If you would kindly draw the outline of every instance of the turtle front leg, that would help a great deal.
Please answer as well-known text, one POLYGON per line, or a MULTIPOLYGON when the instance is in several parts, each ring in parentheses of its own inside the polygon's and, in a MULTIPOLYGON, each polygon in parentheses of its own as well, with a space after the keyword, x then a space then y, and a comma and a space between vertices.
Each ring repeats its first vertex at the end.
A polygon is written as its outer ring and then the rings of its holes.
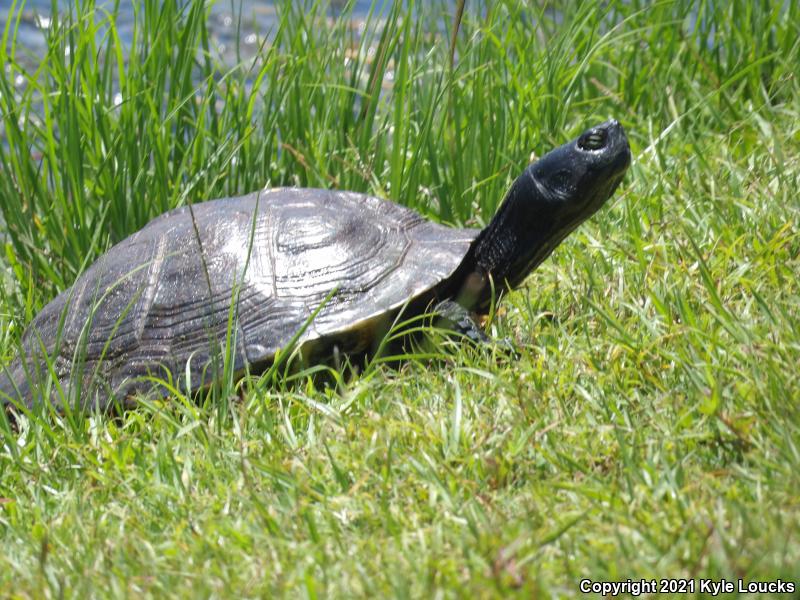
POLYGON ((474 343, 492 345, 493 341, 481 328, 466 308, 452 300, 444 300, 435 306, 434 311, 439 317, 436 323, 438 325, 442 325, 446 328, 464 336, 474 343))
POLYGON ((508 338, 496 340, 487 335, 475 320, 470 312, 460 304, 452 300, 445 300, 435 306, 434 311, 439 317, 436 324, 464 336, 474 344, 480 346, 490 346, 494 348, 498 347, 516 357, 520 357, 520 352, 514 343, 508 338))
POLYGON ((492 344, 492 340, 475 321, 469 311, 458 303, 451 300, 442 300, 433 310, 439 317, 439 321, 445 321, 444 325, 446 329, 450 329, 462 335, 476 344, 492 344))

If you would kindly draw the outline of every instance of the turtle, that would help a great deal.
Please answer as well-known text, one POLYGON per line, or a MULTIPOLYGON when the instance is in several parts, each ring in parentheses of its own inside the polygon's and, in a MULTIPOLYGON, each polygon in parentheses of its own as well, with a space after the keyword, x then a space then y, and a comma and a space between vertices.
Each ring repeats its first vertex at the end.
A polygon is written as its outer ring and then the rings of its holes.
POLYGON ((27 410, 46 401, 63 410, 64 405, 102 411, 111 406, 133 406, 140 397, 154 391, 156 379, 172 381, 181 390, 196 391, 213 383, 215 357, 225 347, 234 373, 257 372, 273 364, 280 351, 293 343, 309 360, 323 361, 335 354, 369 353, 397 315, 439 314, 450 329, 477 343, 490 341, 477 322, 507 290, 518 287, 570 232, 594 213, 615 193, 632 159, 624 128, 613 118, 590 129, 527 166, 514 181, 486 228, 456 228, 439 224, 400 204, 356 192, 285 187, 198 203, 168 211, 111 248, 35 316, 22 336, 19 356, 0 370, 0 397, 4 405, 27 410))

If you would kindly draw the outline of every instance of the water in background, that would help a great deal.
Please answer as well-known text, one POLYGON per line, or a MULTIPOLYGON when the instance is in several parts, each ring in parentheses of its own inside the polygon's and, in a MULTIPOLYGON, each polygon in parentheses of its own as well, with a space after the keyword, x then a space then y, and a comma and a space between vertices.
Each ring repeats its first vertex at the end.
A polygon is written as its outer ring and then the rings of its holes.
MULTIPOLYGON (((208 23, 209 40, 213 58, 220 63, 220 74, 240 63, 249 64, 256 60, 278 22, 278 9, 284 3, 279 0, 206 0, 210 7, 208 23)), ((51 23, 51 0, 28 0, 18 3, 13 13, 9 13, 12 3, 8 0, 0 0, 0 36, 11 16, 11 28, 16 27, 14 61, 22 70, 32 73, 36 71, 43 56, 47 53, 46 33, 51 23)), ((338 17, 347 6, 357 40, 367 27, 379 27, 395 2, 402 0, 322 0, 329 17, 338 17)), ((130 48, 133 39, 134 15, 134 2, 122 0, 119 4, 116 21, 117 32, 123 45, 130 48)), ((77 0, 57 0, 58 11, 63 17, 77 0)), ((28 83, 25 77, 18 75, 12 82, 18 93, 24 93, 28 83)), ((111 0, 97 0, 97 11, 110 11, 115 3, 111 0)), ((291 0, 292 9, 298 9, 305 4, 312 4, 315 0, 291 0)), ((0 119, 0 144, 6 145, 7 141, 4 122, 0 119)), ((34 114, 38 104, 34 98, 34 114)))
MULTIPOLYGON (((212 47, 223 68, 235 66, 238 62, 255 59, 278 19, 276 2, 269 0, 217 0, 211 4, 208 28, 212 47)), ((41 59, 47 52, 45 34, 51 22, 51 0, 26 0, 22 9, 18 3, 12 16, 12 27, 19 21, 16 37, 15 62, 29 72, 35 71, 41 59)), ((358 32, 373 9, 373 24, 378 24, 389 11, 394 0, 353 0, 351 16, 353 24, 358 32)), ((123 44, 130 48, 132 41, 134 17, 133 2, 123 0, 119 5, 116 22, 118 34, 123 44)), ((0 36, 8 23, 12 0, 0 0, 0 36)), ((348 4, 348 0, 328 0, 328 15, 335 18, 348 4)), ((76 0, 57 0, 58 11, 64 15, 76 0)), ((27 84, 26 79, 19 74, 13 82, 17 92, 23 92, 27 84)), ((113 5, 113 1, 97 0, 97 10, 110 9, 113 5)), ((4 122, 0 121, 0 144, 7 146, 4 122)), ((0 215, 0 247, 5 237, 5 223, 0 215)), ((298 0, 293 6, 303 5, 303 0, 298 0)), ((34 100, 34 113, 38 103, 34 100)))
MULTIPOLYGON (((225 64, 232 60, 238 36, 241 51, 245 56, 256 51, 262 37, 277 23, 275 2, 268 0, 219 0, 212 4, 208 26, 212 41, 225 64)), ((44 31, 50 23, 51 0, 27 0, 23 9, 17 39, 17 43, 29 50, 32 57, 41 56, 46 52, 44 31)), ((131 43, 134 14, 132 2, 120 2, 117 23, 119 34, 123 43, 131 43)), ((368 17, 373 0, 354 0, 352 14, 355 21, 368 17)), ((0 31, 4 28, 9 15, 10 2, 4 1, 0 3, 0 31)), ((335 16, 347 5, 347 0, 329 0, 331 16, 335 16)), ((392 0, 377 3, 377 13, 386 13, 391 5, 392 0)), ((58 7, 65 11, 74 0, 57 0, 58 7)), ((103 8, 103 2, 98 2, 98 7, 103 8)))

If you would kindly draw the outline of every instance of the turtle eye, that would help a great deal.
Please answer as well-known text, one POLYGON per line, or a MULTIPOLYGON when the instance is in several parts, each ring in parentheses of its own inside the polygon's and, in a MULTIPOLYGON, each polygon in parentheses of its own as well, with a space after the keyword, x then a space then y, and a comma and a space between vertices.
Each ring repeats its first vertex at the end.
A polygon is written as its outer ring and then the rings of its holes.
POLYGON ((598 130, 594 129, 583 134, 578 141, 578 145, 581 149, 588 150, 598 150, 604 147, 607 137, 607 132, 603 129, 598 130))

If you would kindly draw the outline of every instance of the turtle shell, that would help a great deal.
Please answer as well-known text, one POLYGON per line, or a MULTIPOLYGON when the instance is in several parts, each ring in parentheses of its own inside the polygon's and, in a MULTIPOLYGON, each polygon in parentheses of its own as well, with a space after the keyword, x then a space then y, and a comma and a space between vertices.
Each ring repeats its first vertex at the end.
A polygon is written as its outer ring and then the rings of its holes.
MULTIPOLYGON (((21 355, 0 376, 0 397, 19 398, 25 405, 35 403, 33 391, 48 373, 42 350, 49 356, 65 398, 78 399, 85 406, 105 407, 112 396, 123 402, 153 386, 151 376, 169 378, 193 389, 209 383, 208 368, 216 349, 229 347, 235 371, 267 366, 305 325, 309 325, 297 342, 320 351, 340 342, 347 353, 366 350, 379 334, 379 328, 408 302, 435 294, 435 289, 457 271, 479 230, 450 228, 427 221, 414 211, 391 202, 352 192, 286 188, 195 204, 190 212, 187 206, 166 213, 109 250, 35 317, 23 336, 21 355)), ((62 397, 53 390, 51 400, 62 397)))

